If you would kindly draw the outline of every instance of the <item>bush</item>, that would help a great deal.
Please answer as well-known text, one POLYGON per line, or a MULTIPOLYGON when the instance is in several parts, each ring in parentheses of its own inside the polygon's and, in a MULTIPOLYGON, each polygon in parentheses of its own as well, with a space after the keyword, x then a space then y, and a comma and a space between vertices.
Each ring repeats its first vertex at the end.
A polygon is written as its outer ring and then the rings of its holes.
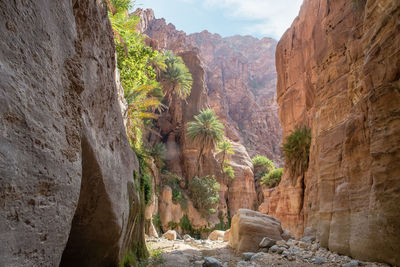
POLYGON ((283 172, 283 168, 279 168, 269 172, 269 173, 264 175, 261 179, 261 184, 271 188, 276 186, 280 183, 283 172))
POLYGON ((165 155, 166 149, 164 144, 162 143, 156 143, 153 147, 150 152, 150 154, 154 159, 155 164, 160 170, 164 165, 165 155))
POLYGON ((168 185, 172 190, 172 201, 176 204, 178 202, 185 211, 187 208, 187 201, 184 196, 180 187, 179 184, 182 178, 175 174, 167 171, 166 170, 165 175, 166 175, 164 181, 163 179, 164 184, 168 185))
POLYGON ((235 173, 231 165, 228 164, 230 163, 225 163, 223 167, 223 172, 227 175, 232 179, 236 178, 235 177, 235 173))
POLYGON ((187 214, 184 214, 180 221, 180 227, 183 233, 185 234, 189 234, 191 235, 193 231, 193 227, 192 227, 190 219, 189 219, 187 214))
POLYGON ((309 153, 311 142, 311 130, 304 126, 302 128, 296 127, 294 132, 287 136, 283 145, 283 151, 285 159, 285 164, 294 178, 303 175, 308 168, 309 162, 309 153))
POLYGON ((168 224, 168 228, 173 229, 173 230, 177 229, 178 225, 178 223, 173 221, 169 221, 168 224))
POLYGON ((211 212, 215 209, 219 201, 219 196, 218 192, 220 184, 215 181, 215 176, 207 176, 203 178, 198 178, 196 175, 189 184, 189 190, 190 196, 194 204, 195 208, 200 210, 209 214, 211 212))
POLYGON ((258 178, 263 176, 276 168, 274 163, 269 159, 267 157, 258 155, 253 158, 252 161, 254 168, 255 177, 258 178))

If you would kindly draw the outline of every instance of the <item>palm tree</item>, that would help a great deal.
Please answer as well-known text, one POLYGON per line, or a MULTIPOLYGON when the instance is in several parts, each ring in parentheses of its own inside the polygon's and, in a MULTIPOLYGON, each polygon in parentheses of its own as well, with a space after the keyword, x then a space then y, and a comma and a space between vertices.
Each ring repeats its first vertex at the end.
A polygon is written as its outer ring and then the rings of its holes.
POLYGON ((202 156, 215 148, 216 144, 223 139, 224 130, 223 132, 224 127, 222 123, 218 119, 215 113, 212 109, 204 109, 206 110, 201 110, 199 114, 194 116, 195 119, 196 120, 188 123, 187 133, 189 138, 192 142, 200 147, 199 155, 197 160, 198 166, 198 175, 200 171, 200 161, 202 156))
POLYGON ((224 176, 225 173, 225 170, 228 166, 228 162, 226 162, 226 158, 229 154, 230 155, 234 154, 232 143, 229 139, 224 139, 224 140, 218 143, 217 146, 217 153, 222 154, 221 166, 221 170, 224 176))
POLYGON ((166 51, 164 52, 166 68, 162 75, 162 79, 167 85, 165 89, 165 94, 169 100, 172 94, 177 94, 179 98, 184 99, 190 95, 191 90, 193 81, 192 76, 188 69, 184 63, 181 57, 177 56, 171 51, 166 51))

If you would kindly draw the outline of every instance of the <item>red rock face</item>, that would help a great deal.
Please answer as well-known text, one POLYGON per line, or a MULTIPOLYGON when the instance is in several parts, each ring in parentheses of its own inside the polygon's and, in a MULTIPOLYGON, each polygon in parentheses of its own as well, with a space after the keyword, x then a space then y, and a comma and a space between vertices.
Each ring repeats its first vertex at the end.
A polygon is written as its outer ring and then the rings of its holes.
POLYGON ((361 0, 353 1, 305 0, 298 17, 279 42, 276 55, 278 78, 278 92, 279 114, 285 137, 297 125, 308 125, 312 130, 312 140, 309 169, 305 176, 305 191, 301 186, 300 177, 296 186, 290 186, 288 173, 284 174, 283 180, 278 188, 266 193, 265 201, 260 209, 281 219, 283 227, 288 227, 298 236, 302 234, 304 227, 312 227, 322 245, 334 251, 362 259, 384 261, 396 265, 400 264, 400 167, 400 92, 400 2, 389 0, 361 0))

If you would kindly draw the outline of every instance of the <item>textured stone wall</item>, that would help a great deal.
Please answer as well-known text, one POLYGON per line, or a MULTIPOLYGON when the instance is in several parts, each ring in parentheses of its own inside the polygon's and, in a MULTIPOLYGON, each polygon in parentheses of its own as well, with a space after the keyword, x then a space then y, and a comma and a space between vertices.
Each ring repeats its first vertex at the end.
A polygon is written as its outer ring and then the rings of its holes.
MULTIPOLYGON (((25 1, 0 1, 0 211, 0 266, 71 266, 75 264, 87 266, 115 266, 124 255, 131 240, 139 201, 134 185, 133 172, 137 165, 137 161, 128 144, 120 108, 115 80, 115 62, 112 33, 104 1, 91 0, 55 1, 51 0, 25 1)), ((140 234, 134 239, 141 240, 140 234)))
POLYGON ((334 251, 367 260, 384 261, 396 265, 400 264, 400 181, 400 91, 400 0, 359 0, 355 1, 305 0, 298 16, 279 42, 276 55, 278 78, 278 93, 279 113, 285 136, 297 125, 307 125, 312 130, 312 141, 309 169, 305 176, 305 190, 301 185, 302 177, 297 178, 297 185, 291 186, 287 171, 279 188, 268 192, 261 209, 280 219, 284 227, 288 227, 298 235, 302 234, 305 227, 315 233, 322 245, 334 251))

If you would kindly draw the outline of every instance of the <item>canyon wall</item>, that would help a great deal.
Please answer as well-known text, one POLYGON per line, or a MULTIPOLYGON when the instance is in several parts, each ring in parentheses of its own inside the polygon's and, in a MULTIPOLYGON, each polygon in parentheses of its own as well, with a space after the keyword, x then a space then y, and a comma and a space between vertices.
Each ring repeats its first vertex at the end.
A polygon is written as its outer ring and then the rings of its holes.
POLYGON ((300 176, 295 185, 291 185, 287 170, 278 188, 265 192, 265 200, 260 209, 281 219, 283 226, 289 228, 299 237, 306 228, 307 234, 315 234, 323 246, 339 253, 366 260, 382 261, 396 265, 400 265, 400 167, 400 0, 336 0, 305 0, 299 15, 278 43, 276 55, 278 78, 278 92, 279 114, 285 137, 298 125, 306 125, 311 128, 312 138, 309 168, 305 175, 303 188, 300 176))
POLYGON ((113 36, 104 1, 75 0, 70 1, 38 0, 34 1, 0 1, 0 8, 0 153, 0 262, 0 266, 117 266, 133 241, 141 245, 143 235, 141 226, 135 225, 140 200, 136 191, 133 172, 138 166, 136 157, 130 149, 123 122, 115 76, 115 64, 113 36))

